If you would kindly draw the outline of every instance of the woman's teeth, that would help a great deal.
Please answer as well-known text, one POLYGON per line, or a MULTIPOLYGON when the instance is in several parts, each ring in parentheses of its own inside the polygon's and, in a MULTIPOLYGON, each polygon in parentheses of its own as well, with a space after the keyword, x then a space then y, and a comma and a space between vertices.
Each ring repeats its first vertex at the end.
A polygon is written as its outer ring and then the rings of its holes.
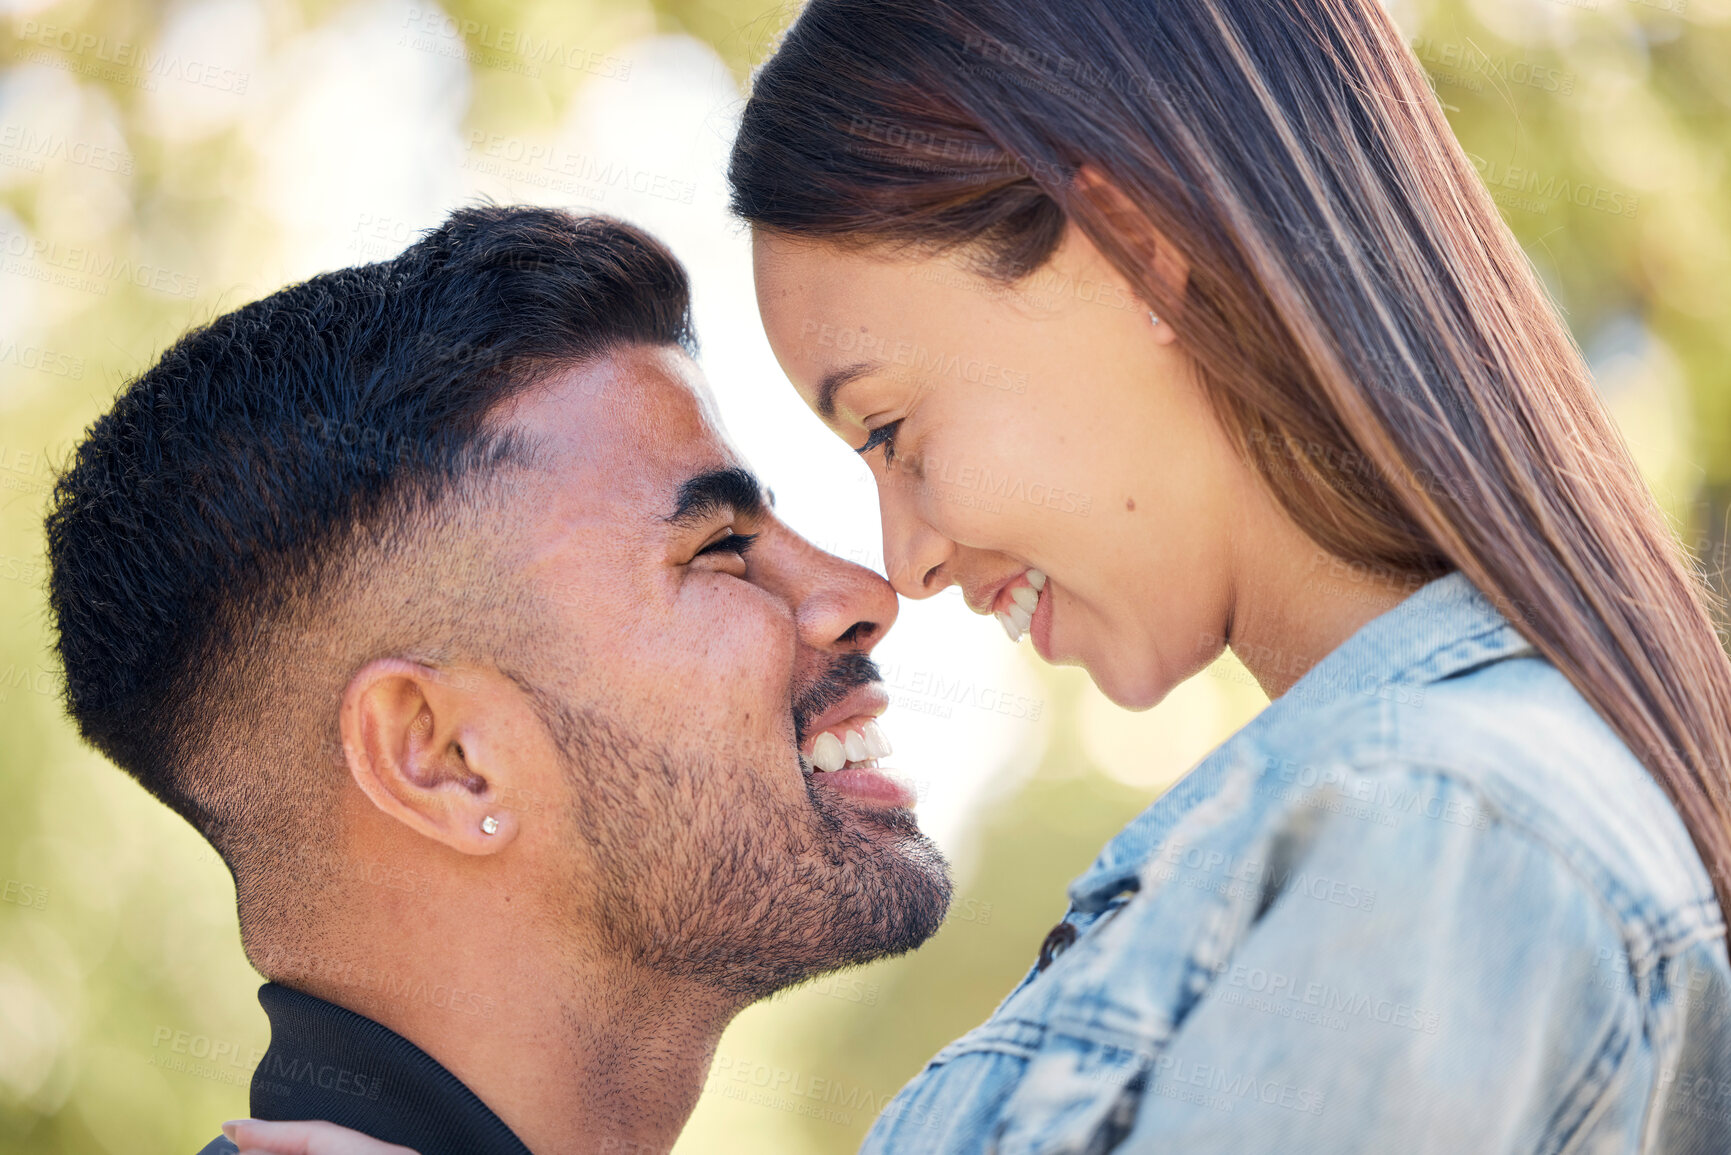
POLYGON ((822 732, 815 741, 810 754, 801 756, 811 769, 824 772, 838 771, 850 763, 862 763, 888 756, 893 752, 890 744, 877 722, 869 719, 862 722, 845 724, 835 730, 822 732))
POLYGON ((1047 581, 1046 575, 1038 569, 1029 569, 1024 576, 1025 585, 1017 585, 1009 592, 1013 603, 995 615, 1012 642, 1018 642, 1029 629, 1038 604, 1040 595, 1047 581))

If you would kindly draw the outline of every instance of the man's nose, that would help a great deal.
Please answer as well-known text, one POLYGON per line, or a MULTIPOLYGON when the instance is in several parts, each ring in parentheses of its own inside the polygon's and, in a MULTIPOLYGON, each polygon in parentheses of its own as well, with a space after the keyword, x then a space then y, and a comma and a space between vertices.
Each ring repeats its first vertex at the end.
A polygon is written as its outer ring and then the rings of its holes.
POLYGON ((792 602, 801 643, 820 651, 869 653, 880 642, 895 621, 899 609, 895 591, 887 581, 872 570, 829 553, 795 536, 797 563, 786 570, 784 594, 792 602))

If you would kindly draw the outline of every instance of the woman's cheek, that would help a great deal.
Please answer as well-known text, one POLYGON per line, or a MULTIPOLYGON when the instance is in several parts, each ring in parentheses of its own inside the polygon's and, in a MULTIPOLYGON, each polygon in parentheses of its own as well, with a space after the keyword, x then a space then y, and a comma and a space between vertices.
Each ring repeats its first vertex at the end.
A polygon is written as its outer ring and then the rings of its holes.
POLYGON ((907 463, 900 478, 926 521, 953 538, 970 541, 976 535, 967 531, 993 512, 984 492, 993 470, 978 458, 954 454, 941 448, 927 451, 907 463))

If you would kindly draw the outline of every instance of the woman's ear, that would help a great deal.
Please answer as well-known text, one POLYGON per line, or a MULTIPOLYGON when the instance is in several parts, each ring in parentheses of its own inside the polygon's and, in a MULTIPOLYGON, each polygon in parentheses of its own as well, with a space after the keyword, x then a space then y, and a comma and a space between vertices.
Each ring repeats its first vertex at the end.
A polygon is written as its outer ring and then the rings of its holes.
POLYGON ((345 690, 340 709, 340 725, 345 761, 355 783, 380 811, 418 833, 467 854, 493 854, 511 842, 519 828, 515 815, 497 804, 509 791, 524 788, 510 779, 524 769, 493 760, 493 755, 507 746, 490 740, 489 729, 511 724, 498 714, 501 703, 485 691, 481 674, 436 669, 411 661, 393 658, 371 661, 354 675, 345 690))
MULTIPOLYGON (((1131 246, 1139 263, 1151 271, 1171 302, 1180 302, 1184 299, 1189 275, 1189 262, 1155 227, 1145 214, 1126 193, 1097 168, 1085 164, 1079 168, 1074 178, 1075 191, 1091 210, 1100 214, 1113 232, 1131 246)), ((1151 308, 1160 318, 1151 327, 1155 339, 1164 345, 1174 342, 1182 322, 1181 310, 1170 306, 1151 308)))

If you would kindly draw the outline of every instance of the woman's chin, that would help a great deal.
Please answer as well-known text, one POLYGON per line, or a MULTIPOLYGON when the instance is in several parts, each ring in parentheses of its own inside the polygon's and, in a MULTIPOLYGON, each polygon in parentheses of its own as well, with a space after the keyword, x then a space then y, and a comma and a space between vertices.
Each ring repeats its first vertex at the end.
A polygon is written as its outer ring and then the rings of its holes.
POLYGON ((1134 711, 1146 710, 1157 704, 1170 692, 1172 686, 1150 673, 1138 673, 1102 667, 1093 662, 1079 661, 1102 694, 1117 706, 1134 711))

